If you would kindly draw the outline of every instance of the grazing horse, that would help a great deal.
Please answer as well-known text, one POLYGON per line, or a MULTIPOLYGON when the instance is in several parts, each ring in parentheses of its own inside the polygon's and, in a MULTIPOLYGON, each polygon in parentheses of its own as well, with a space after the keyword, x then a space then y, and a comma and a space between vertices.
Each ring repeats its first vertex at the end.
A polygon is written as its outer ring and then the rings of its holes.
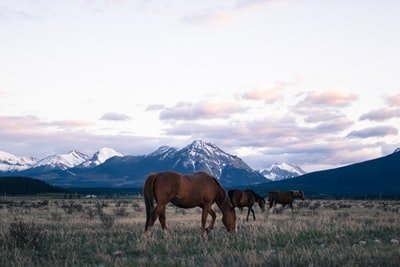
POLYGON ((233 206, 241 209, 242 211, 243 207, 247 207, 248 208, 248 212, 246 220, 248 221, 249 216, 251 211, 253 216, 253 220, 255 221, 255 213, 253 207, 254 203, 257 202, 262 210, 263 212, 265 209, 265 199, 259 195, 257 194, 252 190, 246 190, 242 191, 237 189, 233 189, 228 191, 228 194, 233 206))
POLYGON ((276 204, 282 204, 284 208, 287 204, 289 204, 293 215, 293 200, 297 197, 303 200, 305 199, 303 191, 292 191, 282 192, 276 191, 272 191, 268 193, 269 209, 276 206, 276 204))
POLYGON ((222 212, 222 221, 228 232, 236 232, 236 215, 233 207, 225 190, 216 178, 204 172, 199 172, 192 174, 185 174, 169 171, 165 172, 155 173, 150 174, 145 181, 143 190, 146 209, 146 216, 145 233, 150 230, 158 217, 164 232, 167 230, 166 221, 166 205, 170 202, 176 206, 182 208, 191 208, 198 207, 202 208, 201 227, 201 236, 204 237, 206 230, 209 231, 213 228, 216 218, 216 213, 211 209, 214 202, 222 212), (205 227, 208 214, 213 218, 207 229, 205 227), (158 203, 154 209, 154 199, 158 203))

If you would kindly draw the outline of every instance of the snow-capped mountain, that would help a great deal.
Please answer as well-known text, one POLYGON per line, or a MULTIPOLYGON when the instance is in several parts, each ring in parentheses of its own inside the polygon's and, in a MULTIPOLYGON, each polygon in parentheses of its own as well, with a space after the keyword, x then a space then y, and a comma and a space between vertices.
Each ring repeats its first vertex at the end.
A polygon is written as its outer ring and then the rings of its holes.
POLYGON ((56 154, 45 157, 41 159, 37 159, 32 157, 19 157, 7 152, 0 151, 0 172, 7 172, 9 173, 27 171, 23 174, 30 174, 29 170, 34 169, 36 174, 43 171, 58 170, 67 170, 75 167, 86 168, 91 168, 99 165, 105 162, 106 160, 115 156, 121 157, 124 155, 112 149, 105 147, 94 153, 92 157, 76 150, 71 151, 65 154, 56 154))
POLYGON ((298 165, 287 163, 275 163, 266 169, 260 170, 259 171, 264 177, 268 179, 273 181, 277 181, 291 178, 305 174, 306 172, 299 167, 298 165))
POLYGON ((42 167, 48 169, 56 169, 65 170, 79 165, 90 159, 91 158, 87 155, 78 151, 74 150, 66 154, 56 154, 49 156, 46 157, 38 161, 33 167, 33 168, 37 168, 42 167))
POLYGON ((187 170, 193 172, 201 170, 212 174, 216 177, 221 177, 223 172, 227 168, 232 167, 245 170, 249 172, 253 172, 253 170, 239 158, 237 156, 231 155, 225 152, 215 145, 210 143, 199 140, 195 140, 190 144, 182 149, 176 152, 175 156, 177 160, 175 164, 176 167, 180 166, 187 170))
POLYGON ((10 171, 21 171, 29 168, 33 166, 37 161, 37 159, 33 157, 19 157, 7 152, 1 151, 0 152, 0 171, 5 171, 3 172, 10 171))
POLYGON ((193 173, 199 171, 205 171, 217 178, 226 187, 246 186, 270 182, 276 176, 272 176, 276 169, 269 169, 269 176, 264 176, 259 172, 251 168, 240 158, 225 152, 215 145, 201 140, 196 140, 181 149, 164 146, 149 154, 137 156, 125 156, 110 148, 102 148, 91 157, 85 154, 75 150, 65 154, 57 154, 43 158, 22 169, 5 169, 0 171, 4 175, 17 175, 41 179, 57 186, 122 187, 141 187, 149 173, 170 170, 185 173, 193 173))
POLYGON ((105 147, 103 148, 102 148, 93 155, 93 157, 85 161, 81 164, 80 163, 79 167, 94 167, 99 165, 103 163, 110 158, 114 157, 115 156, 120 157, 124 156, 123 154, 118 152, 111 148, 105 147))

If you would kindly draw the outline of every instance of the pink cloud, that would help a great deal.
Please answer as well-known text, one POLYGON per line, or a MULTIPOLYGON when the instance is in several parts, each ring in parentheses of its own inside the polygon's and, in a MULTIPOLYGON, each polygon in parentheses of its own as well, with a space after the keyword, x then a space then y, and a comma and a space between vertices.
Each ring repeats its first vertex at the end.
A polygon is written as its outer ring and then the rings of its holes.
POLYGON ((357 95, 353 94, 349 92, 341 91, 324 91, 322 92, 316 91, 307 94, 305 98, 301 103, 301 105, 317 105, 334 106, 341 107, 350 105, 352 101, 356 100, 358 98, 357 95))
POLYGON ((280 95, 277 89, 274 88, 270 89, 265 89, 260 88, 256 89, 253 89, 248 91, 244 93, 243 98, 253 100, 261 100, 267 102, 273 102, 278 99, 279 99, 280 95))
POLYGON ((396 106, 396 107, 400 106, 400 94, 396 94, 398 95, 394 95, 385 97, 386 103, 387 103, 392 106, 396 106))
POLYGON ((245 110, 245 108, 241 106, 239 102, 231 100, 226 100, 210 99, 195 104, 191 103, 179 103, 173 107, 167 108, 161 111, 160 116, 160 120, 175 120, 173 119, 182 120, 196 120, 200 119, 223 118, 229 118, 232 114, 241 112, 245 110))

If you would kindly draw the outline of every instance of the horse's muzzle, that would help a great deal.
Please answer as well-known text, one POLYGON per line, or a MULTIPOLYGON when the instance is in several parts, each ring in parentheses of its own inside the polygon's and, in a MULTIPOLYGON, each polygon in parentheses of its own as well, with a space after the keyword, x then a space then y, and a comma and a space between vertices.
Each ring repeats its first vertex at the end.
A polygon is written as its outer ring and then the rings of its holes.
POLYGON ((228 232, 233 233, 231 234, 237 233, 237 227, 235 226, 236 227, 232 229, 228 229, 228 232))

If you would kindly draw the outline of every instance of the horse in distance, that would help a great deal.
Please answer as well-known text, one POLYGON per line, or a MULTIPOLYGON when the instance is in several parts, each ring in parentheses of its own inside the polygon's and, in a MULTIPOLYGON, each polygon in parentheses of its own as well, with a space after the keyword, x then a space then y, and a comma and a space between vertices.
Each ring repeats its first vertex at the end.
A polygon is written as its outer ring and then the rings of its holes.
POLYGON ((265 209, 265 203, 266 203, 264 198, 257 194, 252 190, 248 189, 243 191, 237 189, 233 189, 228 191, 228 194, 233 206, 241 209, 242 211, 243 207, 247 207, 248 208, 248 212, 246 220, 248 221, 250 213, 251 212, 253 216, 253 220, 255 221, 255 213, 253 208, 254 202, 258 202, 259 206, 263 212, 265 209))
POLYGON ((289 191, 283 192, 276 191, 272 191, 268 193, 269 209, 276 206, 276 204, 282 204, 284 208, 288 203, 293 213, 293 202, 295 198, 299 198, 303 200, 305 199, 303 191, 293 190, 289 191))
POLYGON ((145 181, 143 190, 146 209, 146 216, 145 233, 150 230, 158 218, 164 231, 167 232, 166 219, 166 206, 169 202, 178 207, 186 209, 190 208, 199 207, 202 209, 201 223, 201 236, 204 237, 205 233, 213 229, 216 218, 216 213, 211 209, 214 202, 222 212, 222 221, 225 227, 228 232, 236 232, 236 214, 234 209, 225 190, 216 178, 204 172, 197 172, 193 174, 185 174, 169 171, 150 174, 145 181), (208 214, 213 218, 207 228, 205 226, 208 214), (158 204, 154 208, 154 201, 158 204))

